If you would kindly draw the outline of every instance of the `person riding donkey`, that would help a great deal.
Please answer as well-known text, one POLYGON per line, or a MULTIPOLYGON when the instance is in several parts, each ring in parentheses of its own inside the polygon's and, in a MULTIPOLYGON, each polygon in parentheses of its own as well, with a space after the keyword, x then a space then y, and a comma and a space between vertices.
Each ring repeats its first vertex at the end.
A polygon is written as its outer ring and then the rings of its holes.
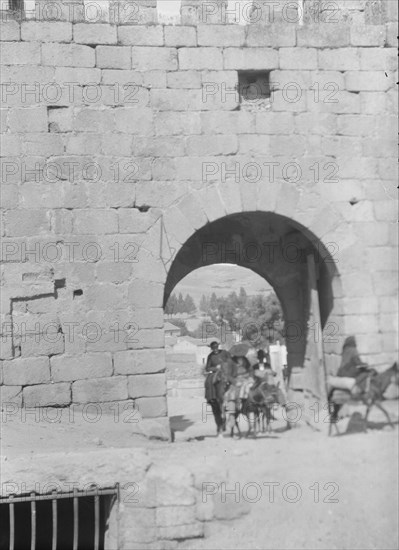
POLYGON ((258 363, 252 367, 255 381, 254 388, 255 390, 260 384, 264 384, 265 389, 266 389, 275 395, 277 402, 281 405, 285 405, 286 399, 282 390, 276 382, 277 373, 272 368, 270 363, 268 354, 262 349, 257 352, 258 363))
POLYGON ((361 360, 357 348, 356 340, 354 336, 346 337, 343 347, 341 364, 337 372, 336 376, 329 376, 327 381, 330 388, 330 393, 337 389, 349 391, 356 398, 366 390, 370 382, 371 377, 376 374, 375 370, 361 360))
POLYGON ((219 343, 214 341, 209 345, 212 351, 208 356, 205 368, 205 398, 207 402, 211 407, 217 428, 217 435, 221 437, 225 427, 225 417, 223 408, 224 396, 227 387, 233 383, 236 375, 235 370, 235 365, 231 358, 229 353, 224 350, 219 350, 219 343))
POLYGON ((254 383, 254 377, 253 377, 250 363, 245 356, 235 356, 232 358, 234 366, 231 371, 231 378, 229 386, 224 395, 223 408, 227 416, 227 426, 230 430, 232 437, 234 430, 234 426, 236 426, 240 436, 240 431, 238 423, 238 417, 242 412, 246 413, 246 405, 249 395, 254 383))

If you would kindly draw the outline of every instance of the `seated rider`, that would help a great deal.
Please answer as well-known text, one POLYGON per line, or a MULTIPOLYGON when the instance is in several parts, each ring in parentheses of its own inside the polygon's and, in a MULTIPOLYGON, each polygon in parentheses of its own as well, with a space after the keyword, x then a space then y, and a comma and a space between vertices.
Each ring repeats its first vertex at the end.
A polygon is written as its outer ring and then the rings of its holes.
POLYGON ((232 374, 233 379, 229 379, 230 386, 225 395, 225 402, 240 400, 244 400, 248 398, 249 392, 254 383, 254 379, 251 370, 251 366, 247 358, 242 356, 238 357, 236 355, 233 359, 235 366, 234 372, 232 374))
POLYGON ((253 373, 255 380, 255 385, 257 386, 262 382, 266 382, 270 386, 276 386, 275 379, 277 373, 273 370, 269 361, 268 360, 268 355, 261 348, 257 353, 258 363, 253 366, 253 373))
POLYGON ((344 342, 342 354, 341 364, 335 377, 330 375, 328 378, 328 384, 333 388, 351 391, 354 395, 358 395, 361 391, 360 386, 369 378, 371 374, 375 373, 375 370, 370 368, 368 364, 364 363, 360 358, 357 348, 356 340, 354 336, 349 336, 344 342))
POLYGON ((274 394, 277 402, 281 405, 285 405, 286 401, 287 401, 284 392, 276 381, 277 373, 273 370, 269 361, 269 355, 262 349, 260 349, 257 354, 258 359, 258 363, 253 366, 255 382, 254 389, 262 383, 264 383, 266 387, 270 392, 274 394))

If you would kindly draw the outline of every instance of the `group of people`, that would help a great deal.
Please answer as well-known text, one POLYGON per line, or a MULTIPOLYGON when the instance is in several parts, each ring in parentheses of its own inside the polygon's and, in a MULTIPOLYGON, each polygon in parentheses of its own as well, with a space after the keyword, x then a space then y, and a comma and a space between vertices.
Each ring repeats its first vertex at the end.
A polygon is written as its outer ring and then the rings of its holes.
MULTIPOLYGON (((266 386, 275 396, 275 401, 283 406, 287 403, 284 388, 278 386, 275 380, 277 373, 273 371, 268 356, 264 350, 259 350, 257 354, 258 362, 252 366, 246 357, 232 357, 227 351, 219 349, 219 343, 215 341, 210 344, 211 352, 208 356, 205 368, 206 379, 205 384, 205 399, 212 409, 217 427, 217 432, 220 436, 225 429, 224 414, 228 404, 237 401, 243 402, 247 399, 251 391, 261 384, 266 386)), ((361 360, 357 348, 355 336, 349 336, 344 342, 340 367, 335 376, 327 376, 327 382, 329 393, 329 399, 335 389, 344 390, 354 398, 359 398, 366 391, 372 376, 377 373, 361 360)))
POLYGON ((285 404, 285 397, 281 388, 277 388, 276 383, 277 372, 273 371, 267 355, 263 349, 259 350, 257 354, 258 362, 253 366, 246 357, 231 357, 227 351, 219 349, 219 343, 215 341, 210 344, 211 352, 208 356, 205 368, 205 399, 212 409, 217 428, 217 434, 221 435, 224 430, 224 409, 227 409, 229 403, 233 403, 237 401, 243 402, 248 398, 250 391, 262 383, 276 390, 277 401, 281 404, 285 404))

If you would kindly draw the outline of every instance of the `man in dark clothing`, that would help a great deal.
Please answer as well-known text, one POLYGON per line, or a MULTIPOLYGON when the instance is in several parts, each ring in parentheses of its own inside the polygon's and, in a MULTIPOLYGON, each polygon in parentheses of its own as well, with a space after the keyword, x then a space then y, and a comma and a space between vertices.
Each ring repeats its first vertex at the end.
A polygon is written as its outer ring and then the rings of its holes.
POLYGON ((345 389, 351 391, 354 396, 358 396, 361 391, 361 387, 370 375, 375 371, 362 361, 357 350, 356 340, 354 336, 346 337, 343 347, 341 364, 337 372, 336 377, 330 376, 328 380, 329 385, 338 389, 345 389))
POLYGON ((223 353, 219 348, 219 343, 215 341, 210 344, 211 352, 208 356, 205 368, 206 379, 205 380, 205 398, 207 402, 211 407, 217 428, 217 435, 221 437, 224 427, 224 422, 222 412, 222 407, 225 383, 223 379, 222 364, 225 359, 225 352, 223 353))

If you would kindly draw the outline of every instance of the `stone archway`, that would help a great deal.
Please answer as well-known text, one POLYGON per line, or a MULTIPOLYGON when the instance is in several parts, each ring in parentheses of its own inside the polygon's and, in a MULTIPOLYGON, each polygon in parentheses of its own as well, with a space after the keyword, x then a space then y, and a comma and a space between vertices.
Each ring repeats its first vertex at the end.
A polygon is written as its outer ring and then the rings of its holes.
MULTIPOLYGON (((227 182, 193 188, 170 186, 157 187, 158 208, 146 208, 142 214, 146 232, 141 241, 135 269, 135 288, 143 319, 156 309, 160 313, 175 285, 186 275, 199 267, 216 263, 234 263, 250 269, 266 279, 274 288, 283 306, 285 317, 294 332, 289 347, 288 361, 292 374, 290 387, 302 397, 306 378, 309 389, 309 379, 303 366, 312 363, 312 346, 308 346, 309 334, 310 294, 307 259, 310 254, 315 260, 318 279, 315 292, 320 301, 321 326, 328 329, 323 340, 323 356, 326 372, 335 372, 339 360, 344 334, 344 301, 346 272, 352 273, 351 258, 358 255, 356 239, 348 223, 330 202, 311 192, 305 193, 286 182, 263 185, 234 185, 227 182), (339 242, 339 249, 334 243, 339 242)), ((156 343, 144 347, 161 347, 157 328, 156 343)), ((313 364, 310 370, 314 373, 318 371, 313 364)))
POLYGON ((262 277, 274 288, 283 308, 287 331, 288 369, 303 366, 306 353, 310 304, 308 273, 308 256, 312 255, 315 261, 320 304, 321 328, 325 327, 330 315, 334 313, 333 280, 338 274, 333 258, 322 243, 297 223, 284 216, 269 212, 254 211, 228 215, 205 225, 194 233, 181 247, 171 263, 165 283, 164 296, 164 305, 177 283, 195 269, 219 263, 231 263, 250 269, 262 277))

